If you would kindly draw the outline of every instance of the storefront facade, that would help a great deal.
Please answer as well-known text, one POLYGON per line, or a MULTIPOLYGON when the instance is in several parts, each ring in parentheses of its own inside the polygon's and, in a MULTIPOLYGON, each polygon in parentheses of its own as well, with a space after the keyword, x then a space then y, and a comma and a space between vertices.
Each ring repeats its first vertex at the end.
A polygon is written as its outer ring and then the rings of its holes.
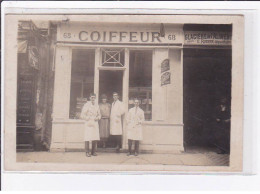
MULTIPOLYGON (((84 98, 88 98, 89 93, 95 91, 99 100, 100 94, 106 93, 111 100, 111 92, 117 91, 120 95, 125 107, 126 112, 132 104, 132 98, 135 96, 141 97, 142 103, 143 110, 144 108, 146 120, 143 127, 143 135, 144 139, 141 143, 140 149, 150 151, 183 151, 183 145, 182 98, 182 65, 181 56, 182 52, 181 48, 183 40, 182 31, 182 25, 164 26, 165 30, 164 37, 160 36, 160 24, 154 25, 126 25, 109 23, 101 24, 79 23, 62 23, 58 24, 55 69, 52 138, 51 150, 57 150, 84 149, 84 144, 83 139, 84 135, 83 120, 78 119, 72 110, 80 111, 79 107, 80 101, 84 101, 84 98), (79 75, 77 67, 81 63, 92 67, 86 71, 89 76, 79 75), (77 92, 76 86, 75 82, 83 82, 82 87, 86 91, 77 92), (113 83, 110 81, 113 77, 117 80, 113 83), (164 78, 161 83, 161 77, 165 73, 164 78), (142 68, 138 68, 138 64, 142 64, 142 68), (76 97, 71 95, 71 91, 76 97), (76 98, 76 102, 71 101, 76 98), (139 77, 143 73, 143 77, 139 77), (111 88, 111 84, 115 86, 111 88), (107 82, 111 83, 104 85, 107 82)), ((123 149, 127 147, 126 130, 124 130, 123 139, 123 149)))
MULTIPOLYGON (((184 127, 183 120, 183 48, 185 44, 195 45, 200 43, 192 35, 188 33, 184 34, 183 28, 183 24, 142 24, 104 23, 76 22, 59 22, 57 29, 57 40, 55 52, 55 73, 53 102, 51 151, 64 151, 84 149, 84 121, 79 118, 79 111, 91 92, 97 93, 97 101, 99 101, 101 94, 107 94, 110 104, 112 101, 112 92, 118 92, 121 100, 124 104, 126 112, 133 106, 133 98, 138 96, 141 100, 141 107, 145 113, 145 121, 143 125, 143 140, 140 145, 140 150, 145 152, 172 153, 180 152, 184 150, 184 144, 183 131, 184 127)), ((202 43, 208 45, 220 45, 231 44, 231 38, 219 33, 220 37, 203 37, 206 39, 219 39, 221 42, 208 42, 202 43), (227 42, 222 42, 227 39, 227 42)), ((127 149, 127 141, 124 118, 123 116, 123 140, 122 145, 123 149, 127 149)))

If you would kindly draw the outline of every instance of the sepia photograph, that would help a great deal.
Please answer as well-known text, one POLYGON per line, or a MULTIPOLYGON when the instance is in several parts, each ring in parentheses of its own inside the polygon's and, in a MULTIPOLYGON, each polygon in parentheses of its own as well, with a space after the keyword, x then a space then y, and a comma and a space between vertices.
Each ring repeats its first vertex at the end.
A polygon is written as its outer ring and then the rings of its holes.
POLYGON ((242 15, 104 15, 75 15, 71 14, 49 15, 16 15, 5 16, 5 102, 5 166, 7 170, 78 171, 178 171, 237 172, 242 171, 243 143, 243 34, 244 27, 242 15))

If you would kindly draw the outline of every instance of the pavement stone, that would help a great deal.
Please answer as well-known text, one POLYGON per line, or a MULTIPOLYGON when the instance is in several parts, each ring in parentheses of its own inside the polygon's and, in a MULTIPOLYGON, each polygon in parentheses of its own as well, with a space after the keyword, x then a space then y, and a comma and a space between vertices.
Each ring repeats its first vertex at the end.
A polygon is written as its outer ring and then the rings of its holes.
POLYGON ((140 154, 137 156, 128 156, 124 153, 98 153, 98 156, 86 157, 84 152, 23 152, 17 152, 17 162, 42 163, 76 163, 99 164, 115 164, 122 165, 126 164, 141 165, 152 164, 175 165, 181 165, 204 166, 229 166, 229 154, 218 154, 214 152, 196 153, 190 153, 168 154, 140 154))

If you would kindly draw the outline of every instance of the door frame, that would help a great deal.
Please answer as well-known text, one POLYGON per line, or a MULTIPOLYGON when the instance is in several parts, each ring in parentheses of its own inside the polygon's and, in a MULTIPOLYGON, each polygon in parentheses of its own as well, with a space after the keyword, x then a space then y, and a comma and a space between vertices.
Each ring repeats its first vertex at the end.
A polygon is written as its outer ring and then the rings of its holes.
MULTIPOLYGON (((124 67, 106 67, 102 66, 102 52, 101 48, 96 48, 95 51, 95 63, 94 82, 94 92, 96 95, 98 100, 99 98, 99 72, 104 70, 109 71, 123 71, 123 75, 122 82, 123 80, 122 87, 122 101, 124 105, 125 112, 126 114, 128 110, 128 106, 129 80, 129 49, 127 48, 124 49, 124 55, 125 53, 124 62, 124 67)), ((126 128, 125 115, 123 115, 123 121, 122 126, 123 124, 122 144, 122 148, 125 149, 127 148, 126 128)))

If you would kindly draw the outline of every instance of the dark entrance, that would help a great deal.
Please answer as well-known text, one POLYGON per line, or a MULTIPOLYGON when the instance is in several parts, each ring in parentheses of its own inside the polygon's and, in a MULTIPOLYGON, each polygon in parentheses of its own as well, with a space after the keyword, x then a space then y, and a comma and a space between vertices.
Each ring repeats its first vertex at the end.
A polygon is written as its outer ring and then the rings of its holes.
POLYGON ((225 152, 229 152, 230 148, 230 123, 231 85, 231 49, 190 49, 184 49, 183 64, 184 102, 184 145, 186 149, 194 146, 198 146, 206 148, 218 148, 214 150, 225 150, 225 152))
MULTIPOLYGON (((101 70, 99 73, 99 102, 100 104, 101 100, 100 98, 102 94, 105 94, 108 98, 108 103, 112 104, 113 100, 113 92, 117 92, 119 95, 119 100, 122 101, 122 97, 123 77, 123 71, 102 70, 101 70)), ((114 136, 110 136, 106 144, 106 150, 111 150, 108 148, 115 148, 116 146, 114 136)), ((99 146, 98 144, 98 147, 102 147, 101 143, 101 141, 99 146)))

